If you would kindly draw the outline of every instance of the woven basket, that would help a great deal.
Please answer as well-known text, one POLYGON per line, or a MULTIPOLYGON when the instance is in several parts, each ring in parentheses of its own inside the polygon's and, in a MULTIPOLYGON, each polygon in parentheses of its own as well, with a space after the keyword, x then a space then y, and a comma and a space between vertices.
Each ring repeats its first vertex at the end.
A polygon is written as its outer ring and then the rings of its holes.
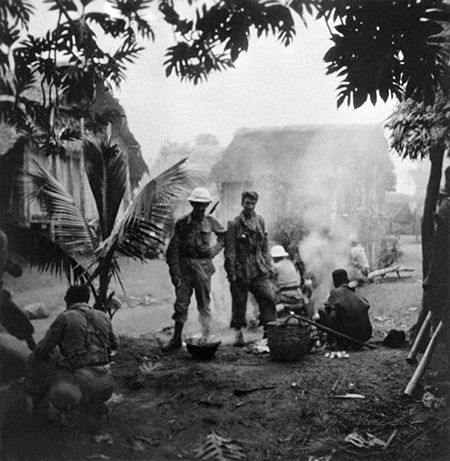
POLYGON ((270 352, 270 356, 273 361, 280 362, 293 362, 301 360, 305 356, 309 350, 310 340, 310 327, 301 322, 296 316, 289 316, 286 320, 280 323, 272 323, 267 331, 268 345, 270 352))

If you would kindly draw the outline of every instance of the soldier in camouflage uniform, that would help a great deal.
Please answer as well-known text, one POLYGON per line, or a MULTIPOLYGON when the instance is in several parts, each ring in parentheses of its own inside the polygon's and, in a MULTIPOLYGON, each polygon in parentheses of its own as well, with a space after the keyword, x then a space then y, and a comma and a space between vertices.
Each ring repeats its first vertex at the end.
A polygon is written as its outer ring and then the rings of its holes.
POLYGON ((276 320, 275 298, 269 277, 272 273, 273 263, 268 247, 268 240, 263 218, 254 212, 258 197, 257 192, 242 192, 242 204, 243 208, 242 213, 228 223, 225 253, 225 268, 229 279, 232 298, 232 313, 231 328, 236 330, 235 346, 244 346, 243 329, 246 325, 246 311, 247 299, 249 290, 254 296, 260 309, 260 323, 266 328, 267 323, 276 320))

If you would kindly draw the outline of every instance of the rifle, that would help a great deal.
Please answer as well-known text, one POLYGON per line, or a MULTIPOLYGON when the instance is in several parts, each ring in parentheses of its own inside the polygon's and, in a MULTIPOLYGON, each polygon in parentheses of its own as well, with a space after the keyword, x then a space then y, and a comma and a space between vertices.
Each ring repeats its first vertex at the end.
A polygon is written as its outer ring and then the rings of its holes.
POLYGON ((304 322, 312 325, 319 329, 337 336, 344 338, 362 346, 365 346, 371 349, 379 349, 372 345, 362 341, 358 340, 343 333, 334 330, 330 328, 320 324, 300 315, 291 313, 291 315, 304 322))
POLYGON ((217 201, 208 212, 207 214, 211 215, 212 214, 213 214, 220 202, 221 201, 217 201))

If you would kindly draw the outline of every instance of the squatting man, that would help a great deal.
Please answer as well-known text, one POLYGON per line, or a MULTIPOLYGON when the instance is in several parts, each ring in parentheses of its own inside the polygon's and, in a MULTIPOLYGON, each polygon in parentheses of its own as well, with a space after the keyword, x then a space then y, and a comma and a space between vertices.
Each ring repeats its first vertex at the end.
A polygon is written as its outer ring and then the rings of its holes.
POLYGON ((118 340, 112 329, 110 320, 105 312, 92 308, 89 304, 90 294, 89 287, 84 285, 74 285, 69 287, 65 295, 66 310, 57 317, 29 357, 26 381, 28 394, 32 397, 35 410, 40 408, 45 409, 50 405, 67 408, 85 404, 95 408, 98 416, 105 411, 104 402, 111 397, 113 389, 113 379, 109 362, 111 354, 118 348, 118 340), (54 349, 58 346, 61 354, 55 354, 54 349))

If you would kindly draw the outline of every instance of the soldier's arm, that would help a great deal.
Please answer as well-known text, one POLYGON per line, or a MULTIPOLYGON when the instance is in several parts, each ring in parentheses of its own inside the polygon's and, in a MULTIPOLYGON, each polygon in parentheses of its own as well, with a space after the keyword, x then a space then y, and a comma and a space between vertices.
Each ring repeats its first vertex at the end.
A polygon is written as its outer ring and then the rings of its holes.
POLYGON ((226 233, 227 232, 225 228, 218 220, 211 216, 210 218, 212 226, 212 229, 215 234, 217 238, 217 241, 215 245, 211 247, 210 251, 211 255, 211 259, 221 252, 225 245, 226 233))
POLYGON ((227 273, 229 281, 234 281, 236 278, 236 269, 235 265, 236 261, 236 227, 233 222, 234 221, 229 221, 228 224, 225 241, 225 249, 224 253, 225 259, 225 269, 227 273))
POLYGON ((119 344, 119 340, 112 327, 112 325, 110 325, 110 333, 109 335, 110 349, 114 351, 118 349, 119 344))
POLYGON ((166 254, 166 260, 169 267, 169 272, 171 277, 173 281, 181 277, 181 274, 179 262, 180 235, 180 226, 178 221, 175 225, 174 233, 169 243, 166 254))
POLYGON ((265 261, 270 270, 272 271, 274 270, 273 266, 273 262, 272 258, 270 254, 268 242, 268 236, 265 228, 265 224, 264 220, 261 216, 260 219, 260 223, 262 228, 263 234, 262 254, 265 261))
POLYGON ((57 345, 61 342, 66 322, 64 315, 60 314, 56 319, 51 325, 49 329, 42 340, 37 344, 34 352, 37 359, 43 359, 47 357, 57 345))

